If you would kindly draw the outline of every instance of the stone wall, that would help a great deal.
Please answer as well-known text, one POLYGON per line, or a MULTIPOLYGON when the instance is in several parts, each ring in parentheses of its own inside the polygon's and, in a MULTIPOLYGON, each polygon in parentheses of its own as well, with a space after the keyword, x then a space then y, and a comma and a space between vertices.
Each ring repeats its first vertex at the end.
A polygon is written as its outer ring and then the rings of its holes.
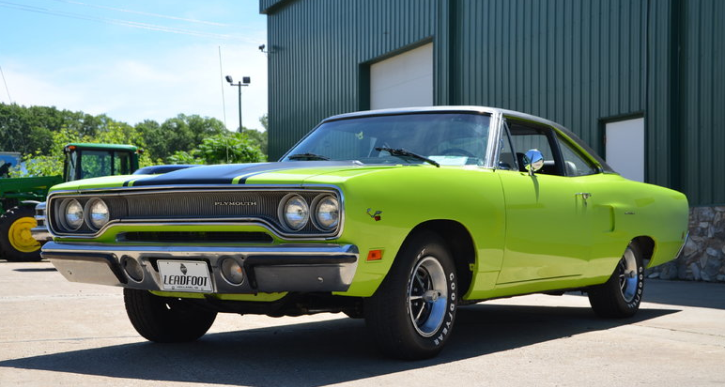
POLYGON ((690 209, 689 228, 689 237, 681 254, 676 260, 647 271, 648 278, 658 278, 672 280, 688 280, 714 282, 725 282, 725 207, 720 206, 716 207, 695 207, 690 209))

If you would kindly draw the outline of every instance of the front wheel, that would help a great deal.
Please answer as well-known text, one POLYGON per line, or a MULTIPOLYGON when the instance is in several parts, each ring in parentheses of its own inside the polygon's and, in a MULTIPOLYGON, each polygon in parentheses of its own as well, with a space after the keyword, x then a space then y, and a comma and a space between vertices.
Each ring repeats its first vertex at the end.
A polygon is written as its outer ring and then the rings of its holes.
POLYGON ((426 232, 415 236, 402 248, 386 278, 373 296, 365 301, 364 311, 367 326, 379 348, 387 355, 396 358, 408 360, 426 359, 436 356, 450 337, 455 319, 457 304, 457 278, 452 258, 444 242, 437 234, 426 232))
POLYGON ((644 271, 642 254, 636 243, 630 243, 609 280, 604 284, 591 287, 588 292, 590 303, 596 314, 602 317, 613 318, 632 317, 638 310, 642 299, 644 284, 644 271))
POLYGON ((32 237, 31 229, 38 225, 34 217, 35 213, 34 208, 26 206, 18 206, 10 209, 0 216, 0 256, 12 262, 32 262, 41 260, 40 251, 41 244, 32 237))
POLYGON ((132 324, 139 334, 150 341, 165 343, 173 343, 194 341, 204 335, 212 325, 216 317, 217 313, 200 308, 181 299, 161 297, 144 290, 140 290, 124 288, 124 299, 127 313, 132 324))

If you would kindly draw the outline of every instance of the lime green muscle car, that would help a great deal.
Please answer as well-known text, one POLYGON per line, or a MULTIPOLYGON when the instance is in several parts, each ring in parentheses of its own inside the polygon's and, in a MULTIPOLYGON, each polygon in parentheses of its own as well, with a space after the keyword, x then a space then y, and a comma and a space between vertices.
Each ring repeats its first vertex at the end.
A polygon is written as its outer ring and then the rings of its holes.
POLYGON ((42 252, 69 281, 123 286, 127 313, 134 327, 143 337, 156 342, 194 341, 206 333, 219 312, 294 316, 322 312, 342 312, 353 318, 363 317, 373 340, 384 353, 397 358, 420 359, 437 355, 451 336, 458 307, 490 299, 541 292, 585 291, 596 314, 606 317, 626 317, 635 314, 643 297, 644 269, 675 259, 687 236, 688 202, 683 194, 661 187, 630 181, 617 174, 581 140, 560 125, 531 115, 496 108, 455 106, 418 109, 385 110, 345 114, 325 119, 276 163, 200 166, 157 175, 116 176, 66 183, 54 187, 48 199, 47 218, 53 241, 45 245, 42 252))

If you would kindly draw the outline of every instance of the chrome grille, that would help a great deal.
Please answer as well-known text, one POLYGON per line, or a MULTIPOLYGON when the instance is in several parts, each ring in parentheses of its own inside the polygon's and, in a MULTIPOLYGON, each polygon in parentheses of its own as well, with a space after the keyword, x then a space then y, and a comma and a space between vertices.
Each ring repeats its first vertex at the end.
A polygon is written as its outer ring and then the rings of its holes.
POLYGON ((134 223, 194 223, 198 222, 259 223, 269 228, 279 235, 297 237, 330 237, 339 234, 339 228, 324 232, 317 229, 311 221, 300 230, 290 231, 281 225, 278 215, 278 206, 285 196, 292 193, 302 196, 310 206, 317 195, 334 194, 342 204, 340 194, 335 190, 315 189, 304 190, 294 189, 270 188, 262 190, 232 189, 166 190, 124 190, 104 192, 93 191, 78 195, 69 193, 51 195, 47 205, 54 210, 47 212, 50 228, 56 235, 85 235, 90 236, 100 233, 85 226, 76 231, 66 231, 59 227, 57 208, 62 200, 68 198, 76 198, 82 206, 93 197, 102 198, 108 206, 112 225, 119 222, 134 223))
MULTIPOLYGON (((126 203, 128 207, 126 219, 199 219, 206 218, 213 219, 259 217, 269 221, 275 221, 277 217, 277 207, 279 202, 286 193, 271 192, 261 193, 231 192, 213 192, 165 193, 126 196, 126 203)), ((115 202, 111 208, 112 213, 115 208, 115 202)))

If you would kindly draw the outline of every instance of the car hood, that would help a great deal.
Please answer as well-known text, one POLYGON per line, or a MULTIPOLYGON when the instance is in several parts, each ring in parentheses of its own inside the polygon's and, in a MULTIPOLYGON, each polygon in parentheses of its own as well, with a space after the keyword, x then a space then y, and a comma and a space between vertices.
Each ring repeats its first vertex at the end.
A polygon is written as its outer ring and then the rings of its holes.
POLYGON ((326 175, 325 182, 330 183, 335 181, 344 180, 352 176, 369 173, 385 169, 400 167, 400 165, 365 165, 350 161, 295 161, 291 162, 281 162, 246 164, 233 164, 202 166, 186 168, 159 175, 137 175, 105 177, 93 179, 82 180, 66 183, 53 187, 53 191, 92 188, 167 186, 202 185, 257 184, 284 184, 301 185, 313 180, 317 176, 326 175))

